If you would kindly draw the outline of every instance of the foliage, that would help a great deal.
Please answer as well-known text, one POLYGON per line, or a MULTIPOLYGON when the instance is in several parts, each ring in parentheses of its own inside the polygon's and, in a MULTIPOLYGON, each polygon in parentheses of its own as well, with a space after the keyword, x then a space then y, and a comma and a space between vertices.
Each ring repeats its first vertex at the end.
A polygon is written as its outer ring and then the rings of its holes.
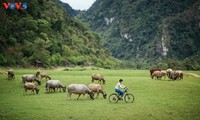
POLYGON ((61 2, 63 1, 57 0, 52 0, 54 1, 58 3, 58 4, 62 6, 66 13, 67 11, 68 15, 70 15, 72 17, 76 16, 80 11, 72 9, 72 7, 68 4, 61 2))
POLYGON ((89 31, 85 24, 74 18, 70 18, 68 11, 64 11, 64 10, 60 5, 53 1, 45 0, 29 0, 28 3, 28 9, 23 11, 19 10, 7 10, 2 7, 0 9, 1 14, 0 21, 0 52, 0 65, 7 66, 13 65, 26 66, 32 65, 44 67, 55 66, 67 65, 71 64, 80 65, 85 65, 89 63, 103 67, 108 66, 113 67, 114 64, 118 62, 117 60, 112 57, 107 50, 102 47, 99 43, 101 39, 99 35, 93 32, 89 31), (96 59, 98 59, 99 63, 96 63, 96 59), (103 62, 105 61, 113 61, 111 62, 103 62))
MULTIPOLYGON (((91 29, 98 32, 102 37, 102 45, 108 49, 112 54, 114 56, 122 60, 126 60, 139 63, 141 59, 145 59, 148 64, 157 64, 156 61, 167 60, 177 60, 182 64, 185 59, 188 58, 195 63, 198 67, 200 64, 196 59, 190 59, 194 56, 198 55, 200 43, 199 41, 200 37, 200 33, 199 20, 200 14, 199 10, 200 2, 196 0, 184 0, 180 1, 168 0, 96 0, 96 1, 89 10, 84 13, 81 13, 78 17, 84 21, 89 23, 91 29), (169 51, 164 52, 163 44, 167 49, 169 51)), ((186 67, 186 69, 195 69, 192 67, 186 67)), ((168 66, 165 64, 172 64, 170 63, 164 63, 164 67, 168 66)))

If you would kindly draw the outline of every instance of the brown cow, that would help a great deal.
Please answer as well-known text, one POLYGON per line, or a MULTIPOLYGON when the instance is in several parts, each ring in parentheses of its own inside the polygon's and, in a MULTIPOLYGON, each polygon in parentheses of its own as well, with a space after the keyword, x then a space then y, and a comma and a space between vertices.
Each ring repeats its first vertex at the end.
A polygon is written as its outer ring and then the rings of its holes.
POLYGON ((40 75, 41 79, 46 78, 46 80, 51 80, 51 77, 46 73, 41 73, 40 75))
POLYGON ((150 71, 150 76, 152 76, 153 72, 156 71, 161 71, 161 69, 157 68, 151 68, 150 71))
POLYGON ((97 81, 101 83, 102 80, 104 85, 105 84, 105 80, 106 81, 103 76, 104 75, 98 74, 94 74, 90 77, 92 77, 91 83, 92 82, 93 84, 94 80, 99 80, 97 81))
POLYGON ((89 88, 92 92, 96 92, 97 94, 97 99, 99 95, 100 92, 103 96, 105 100, 107 95, 106 92, 104 90, 102 85, 98 84, 91 83, 89 86, 89 88))
MULTIPOLYGON (((151 77, 153 80, 154 76, 158 78, 156 79, 160 78, 164 77, 163 76, 166 77, 166 72, 164 71, 154 71, 152 75, 151 76, 151 77)), ((166 78, 164 78, 164 79, 165 79, 166 78)))
POLYGON ((31 82, 26 82, 23 86, 26 93, 27 93, 27 90, 32 90, 32 91, 34 95, 34 91, 35 89, 37 95, 39 92, 39 90, 35 84, 31 82))

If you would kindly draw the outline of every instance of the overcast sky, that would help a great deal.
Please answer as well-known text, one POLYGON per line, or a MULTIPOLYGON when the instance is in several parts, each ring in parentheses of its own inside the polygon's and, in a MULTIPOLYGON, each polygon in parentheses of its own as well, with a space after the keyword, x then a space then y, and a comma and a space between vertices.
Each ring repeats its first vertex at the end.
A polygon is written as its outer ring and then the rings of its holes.
POLYGON ((67 3, 74 9, 77 10, 85 10, 90 9, 88 8, 92 6, 91 5, 97 0, 61 0, 62 2, 67 3))

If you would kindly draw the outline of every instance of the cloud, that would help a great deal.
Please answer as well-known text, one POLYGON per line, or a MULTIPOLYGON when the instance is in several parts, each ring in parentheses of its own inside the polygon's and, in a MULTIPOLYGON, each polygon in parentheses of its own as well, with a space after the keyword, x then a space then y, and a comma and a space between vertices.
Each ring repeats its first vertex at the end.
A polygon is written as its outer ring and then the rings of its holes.
POLYGON ((77 10, 86 10, 90 8, 91 6, 96 0, 61 0, 62 2, 67 3, 74 9, 77 10))

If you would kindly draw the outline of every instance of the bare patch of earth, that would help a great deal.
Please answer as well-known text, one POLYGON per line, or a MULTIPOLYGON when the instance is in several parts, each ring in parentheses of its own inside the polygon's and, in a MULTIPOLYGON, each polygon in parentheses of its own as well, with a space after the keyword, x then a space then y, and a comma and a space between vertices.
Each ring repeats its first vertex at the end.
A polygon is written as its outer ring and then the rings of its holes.
POLYGON ((198 77, 199 79, 200 76, 200 75, 199 75, 192 73, 186 73, 186 74, 194 77, 198 77))

